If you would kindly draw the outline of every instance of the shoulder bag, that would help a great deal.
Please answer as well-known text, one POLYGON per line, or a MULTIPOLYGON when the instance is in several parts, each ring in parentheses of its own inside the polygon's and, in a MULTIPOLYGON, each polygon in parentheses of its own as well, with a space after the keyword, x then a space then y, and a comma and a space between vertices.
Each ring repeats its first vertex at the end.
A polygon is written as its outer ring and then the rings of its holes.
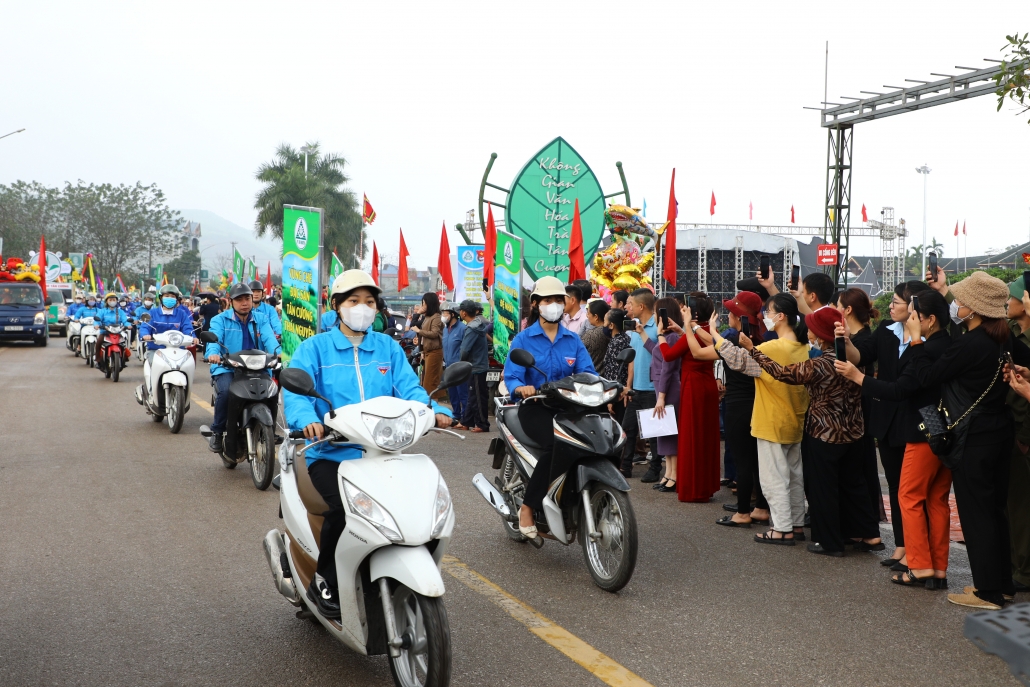
POLYGON ((952 423, 943 398, 936 406, 930 405, 917 409, 922 419, 919 425, 920 430, 926 438, 932 452, 950 467, 944 459, 956 448, 956 441, 955 430, 963 420, 967 418, 982 401, 994 386, 1000 374, 1004 364, 1004 360, 999 360, 998 367, 990 384, 977 400, 971 404, 965 412, 956 420, 952 423))

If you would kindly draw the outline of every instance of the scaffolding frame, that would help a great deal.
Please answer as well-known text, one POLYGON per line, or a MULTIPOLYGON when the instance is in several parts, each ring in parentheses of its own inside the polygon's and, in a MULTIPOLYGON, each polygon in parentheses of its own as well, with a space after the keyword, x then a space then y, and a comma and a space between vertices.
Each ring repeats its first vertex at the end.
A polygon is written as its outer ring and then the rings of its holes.
POLYGON ((707 293, 707 235, 699 235, 698 256, 698 292, 707 293))
POLYGON ((734 264, 735 278, 738 282, 743 279, 743 267, 744 263, 743 246, 743 241, 744 237, 742 235, 738 235, 735 240, 734 257, 734 264))

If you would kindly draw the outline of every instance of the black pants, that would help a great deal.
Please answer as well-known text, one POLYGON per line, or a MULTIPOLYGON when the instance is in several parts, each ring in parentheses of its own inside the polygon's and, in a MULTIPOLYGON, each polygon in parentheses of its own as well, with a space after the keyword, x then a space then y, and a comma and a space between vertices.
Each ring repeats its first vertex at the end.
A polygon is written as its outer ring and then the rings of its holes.
MULTIPOLYGON (((866 487, 875 513, 879 522, 887 522, 886 513, 883 503, 881 483, 880 482, 875 441, 871 435, 866 434, 860 441, 863 445, 862 453, 866 487)), ((866 426, 868 427, 868 419, 866 426)))
POLYGON ((738 514, 751 514, 751 497, 754 492, 757 496, 755 508, 768 511, 768 504, 762 493, 759 477, 757 440, 751 434, 751 422, 754 403, 729 401, 725 407, 725 437, 727 452, 731 453, 736 470, 738 514))
POLYGON ((898 491, 905 448, 904 446, 898 447, 886 445, 886 440, 878 440, 880 461, 883 467, 886 480, 888 484, 889 498, 891 513, 890 518, 896 547, 904 547, 904 536, 900 505, 898 501, 898 491))
POLYGON ((484 430, 489 430, 488 411, 488 391, 486 383, 486 372, 472 374, 469 383, 468 398, 465 408, 465 412, 462 422, 467 428, 477 427, 484 430))
POLYGON ((308 473, 315 488, 330 509, 322 514, 324 519, 320 535, 319 551, 316 572, 324 578, 331 588, 337 589, 338 585, 335 562, 335 550, 346 525, 344 508, 337 478, 339 462, 322 459, 313 462, 308 468, 308 473))
POLYGON ((969 436, 959 465, 952 471, 954 491, 974 583, 979 597, 999 605, 1003 604, 1002 594, 1013 594, 1009 525, 1005 511, 1007 500, 1013 434, 1010 430, 1005 432, 973 434, 969 436))
POLYGON ((525 491, 524 504, 536 510, 542 508, 542 502, 549 484, 554 442, 553 419, 557 411, 534 401, 520 404, 518 412, 519 423, 527 435, 542 448, 537 455, 538 460, 525 491))
POLYGON ((828 551, 844 551, 844 538, 875 538, 879 536, 878 523, 866 489, 863 459, 863 445, 861 441, 845 444, 830 444, 814 437, 808 437, 809 457, 804 466, 810 472, 809 487, 809 501, 812 526, 812 539, 828 551))
MULTIPOLYGON (((627 436, 622 455, 622 470, 627 473, 632 470, 633 461, 636 444, 639 434, 637 411, 653 409, 656 404, 656 393, 652 391, 635 391, 634 394, 626 404, 623 419, 622 426, 627 436)), ((649 466, 649 470, 659 475, 661 468, 661 456, 657 450, 657 438, 648 439, 652 457, 649 466)))

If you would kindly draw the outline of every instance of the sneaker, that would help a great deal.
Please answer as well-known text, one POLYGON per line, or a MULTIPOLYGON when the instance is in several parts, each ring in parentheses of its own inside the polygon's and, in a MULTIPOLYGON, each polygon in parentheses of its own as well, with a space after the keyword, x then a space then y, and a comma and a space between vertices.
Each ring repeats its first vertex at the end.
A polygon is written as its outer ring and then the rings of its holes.
POLYGON ((660 477, 657 471, 649 469, 641 479, 640 481, 644 483, 653 483, 659 481, 660 477))
POLYGON ((327 619, 337 620, 341 618, 341 610, 337 592, 321 576, 316 573, 307 592, 308 597, 317 607, 320 614, 327 619))
POLYGON ((633 464, 636 465, 645 465, 649 464, 651 457, 651 452, 649 452, 643 457, 638 456, 634 459, 633 464))
POLYGON ((981 610, 1000 610, 1001 606, 980 598, 971 592, 960 594, 948 594, 948 601, 957 605, 974 608, 981 610))
POLYGON ((214 433, 208 440, 209 448, 212 452, 219 453, 223 452, 223 443, 222 434, 218 433, 214 433))
MULTIPOLYGON (((972 595, 976 592, 976 588, 973 586, 965 586, 963 589, 964 594, 972 595)), ((1014 597, 1013 595, 1003 594, 1004 601, 1013 601, 1014 597)))

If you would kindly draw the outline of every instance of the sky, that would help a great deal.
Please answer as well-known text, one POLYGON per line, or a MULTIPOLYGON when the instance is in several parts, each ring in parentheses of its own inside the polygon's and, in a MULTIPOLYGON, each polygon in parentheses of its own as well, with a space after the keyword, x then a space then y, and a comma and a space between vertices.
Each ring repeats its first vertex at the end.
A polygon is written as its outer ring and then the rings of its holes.
MULTIPOLYGON (((0 184, 29 179, 55 185, 68 181, 159 184, 173 207, 207 210, 243 227, 253 227, 257 169, 283 141, 296 146, 315 141, 348 159, 351 190, 368 195, 378 215, 369 232, 385 255, 396 254, 398 229, 403 227, 413 267, 435 264, 442 221, 450 228, 477 205, 479 184, 491 153, 499 154, 490 180, 505 187, 529 158, 556 136, 563 136, 594 169, 606 194, 620 187, 615 162, 622 161, 635 206, 647 199, 649 220, 664 220, 671 169, 676 167, 680 222, 709 222, 709 196, 717 195, 716 222, 747 224, 749 202, 757 224, 788 224, 793 204, 798 225, 822 225, 827 143, 816 108, 823 99, 825 43, 829 39, 829 101, 938 73, 957 74, 956 66, 987 66, 982 58, 999 58, 1006 32, 1030 31, 1030 3, 1009 0, 1006 12, 973 12, 958 2, 768 3, 575 2, 206 2, 175 3, 7 2, 0 7, 0 135, 25 126, 25 132, 0 140, 0 184)), ((955 255, 954 222, 968 226, 968 255, 1030 240, 1030 116, 1007 104, 999 113, 992 95, 856 126, 854 143, 853 224, 863 203, 876 219, 882 206, 893 206, 912 232, 909 245, 922 241, 923 179, 914 168, 929 164, 927 233, 943 242, 945 256, 955 255)), ((851 254, 877 254, 877 240, 854 239, 851 254)))

